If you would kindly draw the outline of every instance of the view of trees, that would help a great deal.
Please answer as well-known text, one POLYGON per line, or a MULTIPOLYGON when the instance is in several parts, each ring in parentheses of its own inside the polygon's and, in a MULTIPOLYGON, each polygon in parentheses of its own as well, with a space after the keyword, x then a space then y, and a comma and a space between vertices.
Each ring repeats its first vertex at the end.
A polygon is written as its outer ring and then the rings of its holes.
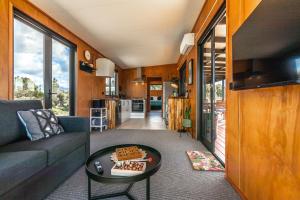
POLYGON ((44 95, 41 85, 36 85, 31 79, 27 77, 22 77, 19 76, 15 77, 15 91, 14 96, 15 94, 15 99, 25 99, 23 100, 37 99, 42 100, 44 95))
POLYGON ((69 113, 69 94, 68 90, 62 90, 64 89, 60 87, 58 82, 56 78, 53 78, 52 85, 52 92, 55 93, 56 93, 56 95, 52 95, 52 109, 56 115, 68 115, 69 113))
MULTIPOLYGON (((15 89, 14 98, 16 99, 29 100, 35 99, 42 100, 43 102, 44 94, 42 86, 43 85, 36 85, 30 78, 26 77, 15 76, 15 89)), ((55 93, 52 97, 52 109, 55 114, 60 115, 68 115, 69 113, 69 95, 68 90, 65 90, 59 86, 59 84, 56 78, 53 78, 52 85, 52 92, 55 93)))

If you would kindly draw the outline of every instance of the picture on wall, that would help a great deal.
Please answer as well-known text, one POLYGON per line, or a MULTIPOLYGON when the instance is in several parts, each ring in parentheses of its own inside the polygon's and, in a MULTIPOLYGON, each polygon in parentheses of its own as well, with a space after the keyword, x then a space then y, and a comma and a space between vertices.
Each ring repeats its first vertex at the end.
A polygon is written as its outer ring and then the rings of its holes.
POLYGON ((193 84, 193 59, 191 59, 188 63, 188 83, 189 85, 193 84))

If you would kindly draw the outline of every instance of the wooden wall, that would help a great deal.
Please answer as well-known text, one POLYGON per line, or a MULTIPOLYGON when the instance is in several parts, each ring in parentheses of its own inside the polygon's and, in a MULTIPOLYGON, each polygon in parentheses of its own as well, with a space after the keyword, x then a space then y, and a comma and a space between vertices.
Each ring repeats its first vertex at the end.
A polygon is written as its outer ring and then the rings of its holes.
MULTIPOLYGON (((121 87, 121 91, 120 92, 125 95, 129 98, 147 98, 147 83, 143 84, 136 84, 132 82, 136 77, 136 68, 132 68, 130 69, 123 69, 122 72, 119 77, 119 83, 121 87)), ((152 66, 142 68, 142 74, 146 76, 146 78, 161 78, 162 83, 164 81, 171 80, 172 77, 178 77, 178 73, 176 64, 170 64, 166 65, 152 66)))
MULTIPOLYGON (((266 199, 276 199, 280 200, 285 199, 293 200, 300 199, 300 91, 300 86, 286 86, 282 87, 278 87, 240 91, 233 91, 227 90, 227 105, 226 126, 227 130, 226 145, 226 178, 237 187, 245 199, 265 200, 266 199)), ((228 38, 227 43, 227 83, 231 82, 232 48, 231 43, 233 34, 262 0, 229 0, 227 3, 227 25, 228 29, 227 34, 228 38)))
MULTIPOLYGON (((300 86, 289 86, 247 90, 243 91, 232 91, 228 90, 229 86, 227 84, 226 125, 226 178, 240 194, 245 199, 257 200, 274 199, 300 199, 300 102, 300 86)), ((226 73, 228 84, 232 79, 231 74, 232 66, 232 36, 235 32, 261 1, 262 0, 226 0, 227 22, 227 47, 226 52, 227 56, 226 73)), ((196 33, 196 40, 197 42, 225 0, 207 0, 192 31, 196 33)), ((195 83, 187 88, 192 92, 190 96, 192 109, 193 131, 194 138, 196 135, 195 125, 196 115, 196 89, 197 51, 196 46, 186 55, 181 56, 177 64, 178 70, 185 61, 194 60, 194 74, 193 81, 195 83)))
MULTIPOLYGON (((193 59, 193 83, 192 85, 188 85, 187 89, 189 90, 189 96, 191 107, 192 132, 193 139, 197 137, 196 122, 196 116, 197 112, 196 108, 197 100, 197 89, 196 91, 197 86, 196 73, 198 60, 197 55, 197 45, 195 45, 187 55, 181 56, 180 57, 177 64, 178 71, 185 61, 187 64, 186 76, 188 77, 188 62, 193 59)), ((194 32, 196 36, 195 39, 195 44, 198 41, 210 23, 213 18, 220 8, 225 1, 223 0, 207 0, 204 5, 193 28, 190 32, 194 32)))
MULTIPOLYGON (((48 27, 55 32, 77 45, 77 69, 79 64, 79 60, 84 60, 83 51, 88 50, 90 51, 94 62, 97 57, 104 57, 100 53, 57 22, 27 1, 25 0, 0 0, 0 99, 12 99, 13 91, 13 76, 12 72, 13 64, 13 43, 12 39, 13 33, 13 7, 15 7, 36 20, 48 27)), ((93 98, 98 98, 103 97, 102 93, 104 92, 104 78, 94 76, 96 75, 86 73, 76 69, 77 72, 76 77, 76 114, 82 116, 88 116, 90 101, 93 98)))

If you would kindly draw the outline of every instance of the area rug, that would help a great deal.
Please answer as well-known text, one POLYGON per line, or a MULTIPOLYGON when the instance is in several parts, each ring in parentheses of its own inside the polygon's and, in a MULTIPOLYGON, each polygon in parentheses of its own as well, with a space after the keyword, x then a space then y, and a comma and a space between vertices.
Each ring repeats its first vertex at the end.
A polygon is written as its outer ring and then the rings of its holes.
POLYGON ((224 167, 221 164, 210 152, 206 151, 187 151, 187 154, 192 164, 194 170, 207 171, 224 171, 224 167))

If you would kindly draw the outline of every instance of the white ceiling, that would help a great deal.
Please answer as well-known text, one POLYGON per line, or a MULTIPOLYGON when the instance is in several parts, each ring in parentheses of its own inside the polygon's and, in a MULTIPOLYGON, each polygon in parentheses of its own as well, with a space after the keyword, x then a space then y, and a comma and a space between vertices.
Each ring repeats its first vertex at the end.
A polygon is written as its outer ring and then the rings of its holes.
POLYGON ((176 63, 179 57, 179 47, 183 34, 191 31, 205 1, 206 0, 29 0, 34 4, 88 43, 107 57, 111 59, 118 65, 124 68, 165 64, 176 63))

